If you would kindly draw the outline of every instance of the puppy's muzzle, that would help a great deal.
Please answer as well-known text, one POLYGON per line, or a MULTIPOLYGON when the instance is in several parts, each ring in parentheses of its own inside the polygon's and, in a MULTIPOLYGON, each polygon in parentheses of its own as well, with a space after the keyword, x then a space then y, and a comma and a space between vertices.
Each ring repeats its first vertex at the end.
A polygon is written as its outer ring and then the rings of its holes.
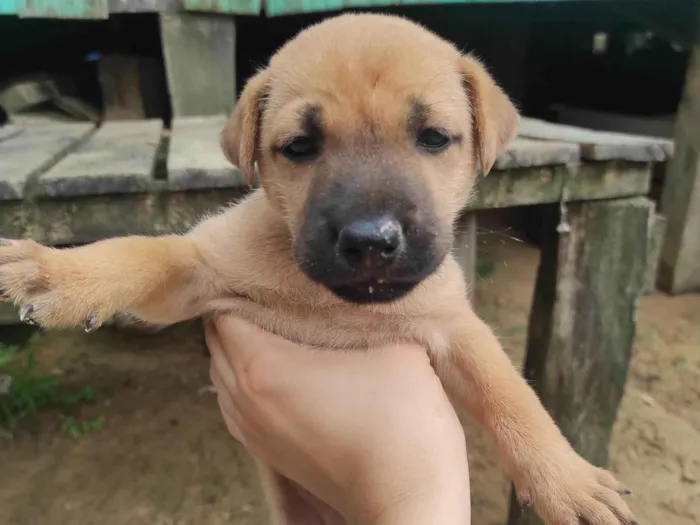
POLYGON ((336 253, 349 267, 368 278, 382 279, 395 261, 404 248, 405 240, 402 227, 398 220, 390 216, 383 216, 366 220, 356 220, 344 226, 339 232, 336 247, 336 253))

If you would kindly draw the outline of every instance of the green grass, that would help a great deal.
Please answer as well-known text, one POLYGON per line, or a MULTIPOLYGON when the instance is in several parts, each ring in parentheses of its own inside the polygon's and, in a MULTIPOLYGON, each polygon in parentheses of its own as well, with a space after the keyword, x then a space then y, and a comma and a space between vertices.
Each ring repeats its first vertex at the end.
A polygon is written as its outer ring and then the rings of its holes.
MULTIPOLYGON (((12 433, 22 421, 37 415, 40 411, 50 409, 66 409, 94 401, 94 393, 89 386, 76 390, 62 385, 59 377, 42 374, 38 369, 37 356, 38 333, 23 346, 14 346, 0 345, 0 427, 12 433)), ((88 421, 79 421, 74 417, 61 414, 62 429, 70 435, 78 437, 94 430, 98 430, 104 425, 104 417, 88 421)))

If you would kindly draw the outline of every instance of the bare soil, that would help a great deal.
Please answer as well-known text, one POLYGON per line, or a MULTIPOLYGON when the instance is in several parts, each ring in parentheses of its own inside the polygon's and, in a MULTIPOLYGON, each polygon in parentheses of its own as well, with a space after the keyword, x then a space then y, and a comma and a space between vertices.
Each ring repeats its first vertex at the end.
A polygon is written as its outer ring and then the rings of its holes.
MULTIPOLYGON (((49 411, 24 424, 14 437, 0 437, 0 524, 9 525, 260 525, 267 521, 251 462, 242 448, 227 435, 208 385, 208 364, 199 323, 190 323, 153 335, 105 330, 91 335, 69 332, 44 334, 39 349, 41 367, 77 387, 89 385, 96 391, 96 403, 80 407, 73 415, 83 419, 105 416, 105 427, 75 439, 62 430, 58 412, 49 411)), ((700 525, 700 294, 671 298, 657 292, 640 300, 637 338, 633 366, 611 446, 611 467, 634 492, 631 502, 641 524, 700 525)), ((492 232, 480 236, 480 251, 492 273, 476 284, 476 305, 483 316, 495 328, 514 362, 521 363, 538 254, 537 249, 509 237, 511 232, 492 232)), ((492 447, 481 430, 465 418, 473 486, 473 524, 478 525, 504 525, 506 516, 509 487, 492 447)))

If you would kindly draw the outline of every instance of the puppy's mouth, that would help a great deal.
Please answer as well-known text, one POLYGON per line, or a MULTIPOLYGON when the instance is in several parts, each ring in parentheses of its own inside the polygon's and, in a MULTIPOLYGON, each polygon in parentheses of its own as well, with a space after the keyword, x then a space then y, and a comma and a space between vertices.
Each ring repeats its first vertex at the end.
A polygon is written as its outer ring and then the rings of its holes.
POLYGON ((392 281, 385 279, 372 279, 364 281, 332 286, 328 286, 331 292, 340 298, 346 301, 359 304, 382 303, 386 303, 396 301, 406 296, 419 284, 420 280, 410 281, 392 281))

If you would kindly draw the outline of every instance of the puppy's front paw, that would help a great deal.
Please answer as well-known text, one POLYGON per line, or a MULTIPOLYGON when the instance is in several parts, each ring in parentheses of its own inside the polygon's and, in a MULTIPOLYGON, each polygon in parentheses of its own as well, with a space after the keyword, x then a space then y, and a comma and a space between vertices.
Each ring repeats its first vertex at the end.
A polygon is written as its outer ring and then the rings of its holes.
POLYGON ((75 257, 74 251, 69 249, 61 250, 45 247, 31 240, 14 240, 0 239, 0 300, 13 302, 18 306, 21 320, 28 323, 48 328, 62 328, 82 325, 88 332, 100 326, 105 319, 114 313, 104 299, 106 286, 114 283, 102 283, 91 274, 89 265, 84 264, 85 257, 75 257))
POLYGON ((620 484, 610 472, 591 465, 572 451, 564 457, 554 458, 546 465, 541 465, 531 473, 524 473, 516 483, 516 490, 521 504, 528 506, 532 505, 541 518, 549 525, 637 525, 637 520, 622 497, 632 493, 620 484))

